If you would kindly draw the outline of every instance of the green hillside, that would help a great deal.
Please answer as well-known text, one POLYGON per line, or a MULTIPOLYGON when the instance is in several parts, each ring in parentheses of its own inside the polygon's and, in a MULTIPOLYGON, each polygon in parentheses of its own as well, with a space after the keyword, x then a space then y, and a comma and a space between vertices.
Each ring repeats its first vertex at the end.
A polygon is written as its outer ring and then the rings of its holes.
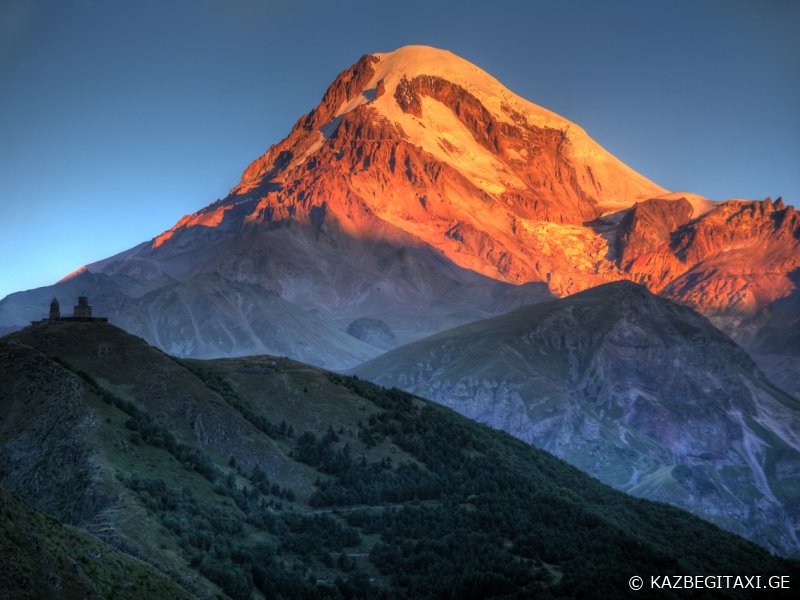
POLYGON ((138 600, 142 598, 177 600, 190 597, 178 585, 152 567, 132 557, 114 550, 87 533, 61 524, 31 508, 5 490, 0 489, 0 587, 0 597, 11 599, 61 599, 108 598, 138 600))
POLYGON ((404 393, 280 358, 260 357, 206 361, 178 361, 107 323, 59 323, 32 326, 0 340, 0 484, 57 519, 84 528, 109 543, 152 564, 196 598, 338 598, 639 597, 627 587, 631 575, 717 573, 799 575, 798 565, 772 556, 758 546, 672 507, 626 496, 589 477, 565 463, 510 436, 465 419, 449 409, 404 393))

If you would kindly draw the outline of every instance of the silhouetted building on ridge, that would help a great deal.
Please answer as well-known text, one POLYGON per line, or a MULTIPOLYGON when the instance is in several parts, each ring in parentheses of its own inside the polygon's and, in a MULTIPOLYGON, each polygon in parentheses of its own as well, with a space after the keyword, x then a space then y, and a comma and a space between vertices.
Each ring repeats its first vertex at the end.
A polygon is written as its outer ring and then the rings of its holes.
POLYGON ((87 296, 79 296, 77 305, 73 306, 73 316, 61 316, 59 301, 54 297, 50 304, 49 317, 40 321, 35 321, 32 323, 38 323, 47 322, 54 323, 70 321, 89 322, 106 322, 109 320, 105 317, 92 317, 92 307, 89 303, 87 296))
POLYGON ((76 318, 92 318, 92 307, 88 303, 88 297, 84 296, 79 296, 78 300, 78 304, 74 306, 73 317, 76 318))
POLYGON ((58 300, 54 297, 52 300, 50 305, 49 318, 50 321, 56 321, 60 319, 60 308, 58 300))

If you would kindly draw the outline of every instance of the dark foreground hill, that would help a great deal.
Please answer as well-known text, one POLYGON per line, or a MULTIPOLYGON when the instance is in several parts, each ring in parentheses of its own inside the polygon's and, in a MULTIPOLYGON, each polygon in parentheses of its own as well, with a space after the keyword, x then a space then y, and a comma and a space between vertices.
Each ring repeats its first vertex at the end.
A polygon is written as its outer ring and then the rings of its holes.
MULTIPOLYGON (((637 597, 627 586, 630 576, 731 573, 799 576, 798 566, 676 508, 627 496, 589 477, 565 463, 510 436, 465 419, 449 409, 413 396, 283 359, 264 357, 203 361, 177 361, 107 323, 37 324, 0 340, 0 484, 50 516, 85 529, 121 551, 152 564, 195 597, 340 598, 637 597)), ((11 581, 3 596, 25 596, 11 581)))
POLYGON ((144 598, 155 600, 177 600, 190 597, 178 585, 152 567, 128 555, 116 551, 87 533, 61 524, 31 508, 7 491, 0 488, 0 598, 63 599, 108 598, 138 600, 144 598))

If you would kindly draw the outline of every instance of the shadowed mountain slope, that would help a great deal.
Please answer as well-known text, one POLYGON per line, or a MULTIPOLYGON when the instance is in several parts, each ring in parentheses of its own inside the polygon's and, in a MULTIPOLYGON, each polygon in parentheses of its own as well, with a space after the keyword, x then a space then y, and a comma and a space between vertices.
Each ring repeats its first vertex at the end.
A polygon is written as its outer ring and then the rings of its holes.
POLYGON ((653 295, 644 288, 626 281, 602 286, 559 300, 518 309, 505 315, 466 325, 399 348, 358 367, 354 372, 383 385, 394 386, 437 401, 549 451, 607 483, 632 494, 673 503, 784 554, 797 554, 800 506, 800 403, 769 382, 745 352, 698 313, 653 295))

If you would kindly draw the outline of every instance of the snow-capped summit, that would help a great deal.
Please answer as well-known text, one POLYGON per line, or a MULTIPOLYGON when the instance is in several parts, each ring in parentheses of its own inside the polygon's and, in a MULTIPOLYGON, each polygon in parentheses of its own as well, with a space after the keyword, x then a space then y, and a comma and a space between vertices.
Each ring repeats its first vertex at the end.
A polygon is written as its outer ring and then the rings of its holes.
POLYGON ((408 138, 441 160, 454 164, 477 185, 490 193, 508 189, 525 190, 525 179, 514 175, 518 163, 526 158, 526 148, 521 144, 504 148, 505 152, 495 153, 479 144, 458 145, 458 140, 468 139, 469 126, 461 121, 456 113, 451 115, 441 109, 435 95, 426 96, 420 93, 423 117, 419 117, 403 110, 393 97, 404 79, 411 82, 417 77, 427 77, 449 82, 477 99, 502 128, 516 129, 523 125, 560 131, 564 142, 559 150, 576 166, 581 185, 592 191, 599 202, 616 201, 630 205, 634 202, 666 191, 623 164, 588 136, 582 128, 566 119, 515 94, 479 67, 448 51, 424 46, 407 46, 389 53, 376 54, 375 73, 367 86, 374 87, 382 80, 388 93, 374 102, 377 111, 402 127, 408 138), (452 150, 442 140, 455 144, 452 150))
MULTIPOLYGON (((336 80, 320 106, 311 115, 320 116, 297 142, 302 148, 287 166, 294 167, 320 150, 325 140, 332 136, 345 116, 365 106, 373 110, 375 116, 385 119, 398 130, 398 137, 454 168, 479 190, 496 196, 505 193, 525 192, 538 185, 540 176, 532 180, 526 169, 544 149, 530 130, 554 133, 552 152, 575 169, 573 186, 585 191, 587 198, 600 203, 609 202, 624 208, 638 200, 663 194, 665 190, 623 164, 593 140, 576 124, 513 93, 483 70, 451 52, 426 46, 407 46, 391 52, 366 55, 336 80)), ((239 191, 247 190, 264 171, 258 168, 246 172, 239 191)))

